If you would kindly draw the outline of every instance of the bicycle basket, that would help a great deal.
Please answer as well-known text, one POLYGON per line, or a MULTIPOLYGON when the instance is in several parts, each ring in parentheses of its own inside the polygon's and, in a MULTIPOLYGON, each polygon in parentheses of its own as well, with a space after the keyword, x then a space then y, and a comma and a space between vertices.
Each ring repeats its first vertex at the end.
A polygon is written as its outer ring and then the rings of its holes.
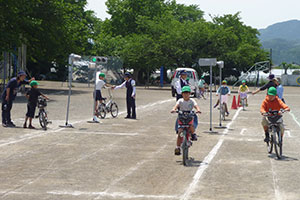
POLYGON ((184 125, 188 125, 193 119, 194 114, 190 113, 180 113, 178 117, 179 121, 179 123, 184 125))
POLYGON ((283 117, 280 115, 274 115, 276 116, 272 116, 268 117, 268 121, 272 124, 274 124, 278 123, 278 119, 279 120, 283 117))
POLYGON ((41 107, 46 107, 47 105, 46 99, 40 98, 38 100, 38 105, 39 109, 41 107))

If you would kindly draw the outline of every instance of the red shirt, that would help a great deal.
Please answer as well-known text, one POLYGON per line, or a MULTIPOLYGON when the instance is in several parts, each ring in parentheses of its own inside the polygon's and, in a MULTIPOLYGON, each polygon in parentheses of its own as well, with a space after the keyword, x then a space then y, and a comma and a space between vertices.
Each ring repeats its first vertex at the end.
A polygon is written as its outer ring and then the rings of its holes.
POLYGON ((261 110, 260 108, 261 113, 264 113, 269 112, 270 108, 273 111, 279 111, 281 109, 285 109, 290 108, 278 98, 278 97, 277 95, 273 101, 270 101, 269 96, 266 96, 266 97, 261 106, 261 110))

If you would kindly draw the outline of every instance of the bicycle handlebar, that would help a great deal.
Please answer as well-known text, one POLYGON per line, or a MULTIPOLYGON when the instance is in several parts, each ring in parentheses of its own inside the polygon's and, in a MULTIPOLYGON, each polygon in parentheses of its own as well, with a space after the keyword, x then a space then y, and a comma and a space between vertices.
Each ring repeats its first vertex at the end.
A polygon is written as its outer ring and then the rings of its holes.
POLYGON ((275 111, 270 110, 269 112, 263 113, 263 116, 272 116, 282 114, 286 112, 286 110, 282 109, 278 110, 280 111, 274 110, 275 111))

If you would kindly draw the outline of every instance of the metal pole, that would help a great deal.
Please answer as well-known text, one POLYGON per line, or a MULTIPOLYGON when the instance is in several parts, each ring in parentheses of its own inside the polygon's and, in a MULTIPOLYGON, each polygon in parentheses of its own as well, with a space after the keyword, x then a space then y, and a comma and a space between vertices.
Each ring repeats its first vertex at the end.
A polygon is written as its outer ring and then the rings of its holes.
MULTIPOLYGON (((222 79, 221 81, 222 77, 222 69, 220 64, 219 69, 220 76, 219 85, 220 89, 222 85, 222 79)), ((219 117, 219 126, 222 127, 222 119, 221 114, 221 110, 220 108, 219 117)), ((219 104, 221 109, 221 88, 220 90, 219 99, 219 104)))
POLYGON ((68 125, 69 115, 69 111, 70 99, 71 95, 72 79, 72 74, 73 62, 71 66, 69 64, 69 82, 68 87, 69 85, 68 99, 67 108, 66 121, 65 125, 68 126, 73 126, 69 124, 68 125))
POLYGON ((210 131, 212 131, 212 65, 210 65, 210 131))
POLYGON ((95 123, 99 123, 100 122, 96 119, 95 115, 96 116, 95 112, 96 108, 96 87, 97 79, 98 65, 96 64, 94 72, 95 73, 94 76, 95 81, 94 86, 94 93, 93 98, 94 96, 93 101, 93 118, 91 122, 95 123))
POLYGON ((67 107, 66 120, 65 125, 60 126, 60 127, 67 128, 75 128, 70 124, 68 122, 69 118, 69 114, 70 100, 71 95, 72 79, 73 63, 73 56, 70 55, 69 59, 68 72, 68 88, 69 86, 68 97, 67 107))

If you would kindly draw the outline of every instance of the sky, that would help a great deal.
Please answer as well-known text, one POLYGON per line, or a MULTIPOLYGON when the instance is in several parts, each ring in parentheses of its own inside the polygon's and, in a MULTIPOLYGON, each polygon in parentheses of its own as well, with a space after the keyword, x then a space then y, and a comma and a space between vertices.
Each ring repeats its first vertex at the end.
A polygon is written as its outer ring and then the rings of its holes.
MULTIPOLYGON (((291 20, 300 20, 300 0, 177 0, 177 3, 189 5, 194 4, 199 6, 200 10, 204 11, 205 15, 204 18, 209 21, 211 19, 210 15, 215 16, 221 16, 225 14, 234 14, 240 12, 241 21, 245 24, 252 27, 257 29, 266 28, 271 25, 275 23, 291 20)), ((88 0, 88 4, 87 9, 95 11, 97 17, 103 20, 110 17, 106 12, 106 6, 105 4, 106 0, 88 0)))

